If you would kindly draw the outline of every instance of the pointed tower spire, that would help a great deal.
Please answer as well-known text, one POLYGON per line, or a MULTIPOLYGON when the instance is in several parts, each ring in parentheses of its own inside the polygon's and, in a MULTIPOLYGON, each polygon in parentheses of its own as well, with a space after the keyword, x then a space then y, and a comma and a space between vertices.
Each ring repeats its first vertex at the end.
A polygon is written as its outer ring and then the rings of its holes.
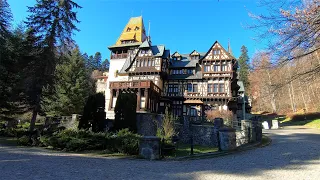
POLYGON ((230 44, 230 39, 228 39, 228 53, 232 55, 233 55, 232 50, 230 44))
POLYGON ((143 22, 142 16, 138 16, 140 17, 131 17, 129 21, 123 30, 118 39, 116 43, 116 45, 119 45, 123 43, 133 43, 137 42, 141 43, 145 41, 146 37, 145 30, 143 22))

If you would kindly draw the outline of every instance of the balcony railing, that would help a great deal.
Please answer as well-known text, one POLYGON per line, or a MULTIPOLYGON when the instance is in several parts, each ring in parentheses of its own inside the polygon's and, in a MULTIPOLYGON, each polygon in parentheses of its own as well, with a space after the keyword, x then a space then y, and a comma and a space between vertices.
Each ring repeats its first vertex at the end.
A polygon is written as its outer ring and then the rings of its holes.
POLYGON ((121 54, 113 54, 111 55, 111 59, 123 59, 128 57, 128 53, 123 53, 121 54))

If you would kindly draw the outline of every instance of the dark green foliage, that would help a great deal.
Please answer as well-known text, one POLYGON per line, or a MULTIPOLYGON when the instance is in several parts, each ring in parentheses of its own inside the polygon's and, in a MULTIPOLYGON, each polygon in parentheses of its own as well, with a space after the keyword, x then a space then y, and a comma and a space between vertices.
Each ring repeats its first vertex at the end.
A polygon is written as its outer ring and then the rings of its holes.
POLYGON ((0 0, 0 48, 2 44, 3 45, 5 40, 9 33, 10 25, 11 27, 12 15, 11 10, 9 4, 8 5, 7 0, 0 0))
POLYGON ((114 126, 115 130, 121 130, 119 129, 129 128, 130 131, 136 132, 137 129, 136 124, 136 114, 137 98, 135 94, 133 93, 120 93, 117 99, 116 105, 114 109, 115 115, 115 119, 114 126))
MULTIPOLYGON (((89 81, 86 70, 85 65, 85 60, 77 47, 71 53, 66 55, 62 56, 62 63, 57 65, 56 70, 55 82, 51 90, 53 93, 48 96, 43 98, 43 108, 47 115, 60 115, 82 114, 83 108, 85 101, 89 95, 89 81)), ((50 90, 46 90, 47 93, 50 90)))
POLYGON ((79 122, 79 129, 88 129, 90 126, 89 122, 90 123, 92 123, 92 130, 96 132, 103 131, 105 118, 105 112, 104 114, 105 104, 105 97, 103 93, 98 93, 88 97, 88 99, 84 107, 83 114, 83 115, 79 122), (101 111, 102 109, 102 113, 101 111), (103 116, 102 114, 103 112, 103 116))
POLYGON ((73 45, 72 34, 74 30, 79 31, 74 24, 79 22, 77 19, 77 12, 72 9, 82 8, 71 0, 65 0, 61 1, 53 0, 37 0, 36 4, 32 7, 28 7, 29 16, 26 23, 28 28, 34 31, 33 35, 38 39, 37 45, 41 47, 41 52, 38 57, 31 57, 35 62, 41 64, 41 69, 31 66, 30 72, 35 74, 40 73, 41 75, 34 79, 31 79, 31 92, 33 92, 33 100, 34 104, 32 106, 33 115, 31 121, 30 131, 34 131, 33 130, 37 115, 40 110, 40 104, 42 93, 42 89, 46 87, 51 89, 50 86, 53 82, 55 69, 59 58, 59 54, 63 54, 66 49, 73 45))
POLYGON ((239 79, 244 82, 243 83, 245 88, 248 89, 249 86, 249 84, 250 86, 248 77, 249 73, 249 59, 247 47, 243 46, 241 48, 241 54, 238 60, 240 67, 240 74, 239 72, 240 77, 239 79))
POLYGON ((48 137, 43 135, 40 139, 41 144, 45 146, 50 146, 56 149, 63 149, 67 151, 72 151, 95 150, 107 150, 110 152, 116 152, 134 155, 138 154, 139 150, 139 144, 140 136, 131 132, 127 128, 114 134, 108 133, 96 133, 88 131, 82 130, 75 131, 73 130, 65 130, 56 133, 52 136, 48 137))
POLYGON ((106 59, 102 62, 101 66, 100 71, 105 72, 105 71, 109 71, 109 69, 110 63, 108 59, 106 59))

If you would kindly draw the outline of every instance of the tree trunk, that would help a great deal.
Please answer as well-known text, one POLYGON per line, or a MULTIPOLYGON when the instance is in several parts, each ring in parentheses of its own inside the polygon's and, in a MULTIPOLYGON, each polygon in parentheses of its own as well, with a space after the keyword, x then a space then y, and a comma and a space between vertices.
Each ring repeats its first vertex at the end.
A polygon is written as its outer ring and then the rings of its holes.
POLYGON ((308 110, 305 98, 301 84, 300 80, 299 83, 299 84, 302 97, 304 105, 305 110, 308 111, 308 110))
POLYGON ((30 125, 29 130, 32 135, 33 130, 34 131, 36 119, 38 114, 40 103, 40 95, 37 95, 37 97, 34 107, 33 106, 32 118, 30 122, 30 125))
POLYGON ((272 111, 275 112, 277 111, 275 98, 275 94, 273 90, 271 90, 272 85, 271 78, 269 70, 267 70, 268 77, 269 81, 269 86, 268 90, 269 88, 269 93, 271 96, 271 101, 272 111))

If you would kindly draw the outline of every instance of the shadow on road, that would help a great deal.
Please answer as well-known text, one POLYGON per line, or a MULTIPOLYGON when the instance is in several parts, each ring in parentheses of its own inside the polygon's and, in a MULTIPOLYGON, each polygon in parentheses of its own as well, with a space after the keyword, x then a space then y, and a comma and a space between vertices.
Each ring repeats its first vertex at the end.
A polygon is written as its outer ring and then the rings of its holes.
POLYGON ((111 158, 83 157, 80 155, 64 153, 57 153, 35 148, 0 147, 0 166, 1 172, 6 175, 8 179, 31 179, 35 176, 40 177, 51 177, 55 179, 70 177, 73 179, 129 179, 165 179, 169 178, 186 179, 200 179, 209 175, 225 175, 233 177, 250 177, 261 176, 267 173, 271 170, 279 169, 294 173, 298 170, 303 170, 306 166, 314 164, 319 164, 320 154, 320 131, 296 128, 277 130, 269 130, 265 133, 274 140, 271 145, 266 147, 227 156, 210 159, 204 159, 188 161, 153 161, 111 158))

